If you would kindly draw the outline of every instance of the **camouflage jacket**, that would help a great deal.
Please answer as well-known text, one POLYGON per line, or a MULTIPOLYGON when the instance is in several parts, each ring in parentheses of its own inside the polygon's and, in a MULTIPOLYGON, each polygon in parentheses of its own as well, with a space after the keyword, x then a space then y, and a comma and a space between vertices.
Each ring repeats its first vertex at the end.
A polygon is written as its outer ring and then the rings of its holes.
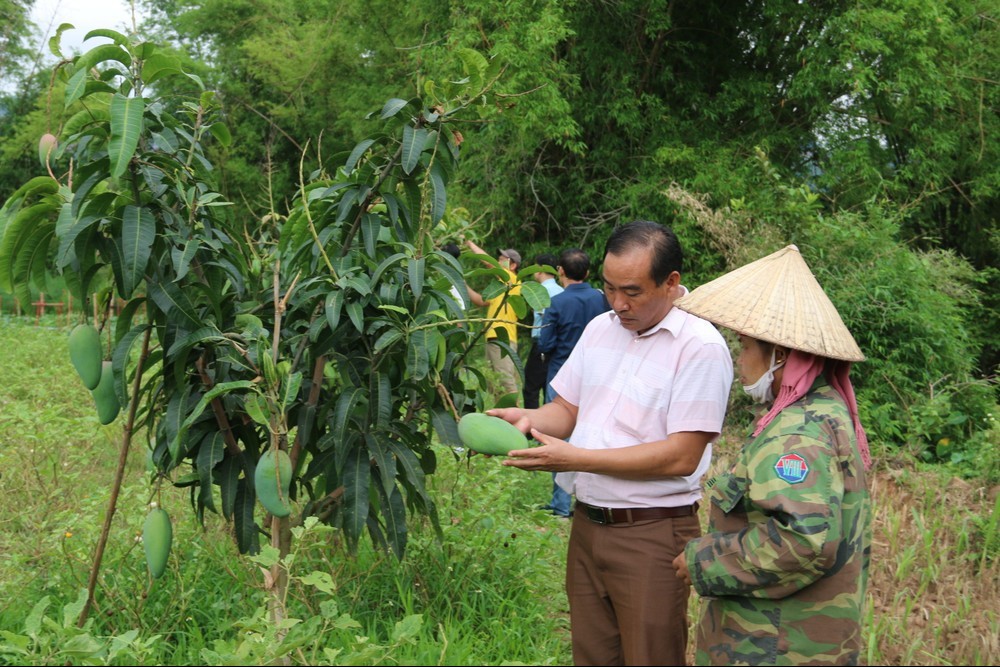
POLYGON ((706 534, 687 543, 685 552, 693 587, 706 600, 698 630, 697 664, 857 664, 862 647, 861 630, 871 546, 871 502, 851 420, 844 401, 821 376, 802 399, 781 411, 759 436, 745 445, 731 470, 709 481, 710 523, 706 534))

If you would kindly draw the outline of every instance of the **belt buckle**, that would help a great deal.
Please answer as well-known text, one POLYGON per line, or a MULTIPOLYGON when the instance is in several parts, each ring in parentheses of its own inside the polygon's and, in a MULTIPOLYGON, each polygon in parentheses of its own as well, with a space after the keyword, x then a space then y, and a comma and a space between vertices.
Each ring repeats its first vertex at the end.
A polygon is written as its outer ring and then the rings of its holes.
POLYGON ((585 505, 586 514, 589 520, 600 525, 607 525, 613 523, 611 512, 608 508, 585 505))

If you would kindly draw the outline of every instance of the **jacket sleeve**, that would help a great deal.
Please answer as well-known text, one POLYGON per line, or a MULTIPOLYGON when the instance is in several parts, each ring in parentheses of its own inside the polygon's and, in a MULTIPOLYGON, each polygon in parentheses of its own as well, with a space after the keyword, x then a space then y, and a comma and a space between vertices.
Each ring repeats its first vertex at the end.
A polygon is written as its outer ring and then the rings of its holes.
POLYGON ((713 597, 736 596, 780 599, 804 588, 830 571, 843 566, 840 555, 843 539, 841 503, 844 491, 844 481, 831 448, 821 440, 794 434, 774 437, 747 458, 746 477, 723 476, 712 490, 712 512, 722 512, 727 516, 722 522, 729 529, 741 524, 741 529, 709 533, 688 543, 685 550, 693 585, 700 595, 713 597), (739 522, 739 512, 746 512, 745 522, 739 522))
POLYGON ((557 305, 553 303, 545 309, 542 320, 542 327, 540 330, 538 341, 539 350, 544 354, 550 354, 556 349, 556 331, 559 314, 557 305))

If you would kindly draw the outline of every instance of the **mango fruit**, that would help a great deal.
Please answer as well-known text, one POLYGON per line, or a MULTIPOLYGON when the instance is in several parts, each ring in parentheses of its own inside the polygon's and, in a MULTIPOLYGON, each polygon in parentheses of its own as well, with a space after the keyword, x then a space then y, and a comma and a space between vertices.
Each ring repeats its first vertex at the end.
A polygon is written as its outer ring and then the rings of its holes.
POLYGON ((292 471, 291 460, 284 450, 267 449, 261 456, 257 463, 254 478, 255 488, 257 496, 264 508, 273 515, 280 518, 288 516, 292 510, 288 502, 292 471))
POLYGON ((38 155, 41 166, 46 167, 49 163, 51 154, 58 146, 58 140, 52 133, 44 133, 39 141, 38 148, 38 155))
POLYGON ((159 578, 165 571, 172 543, 172 528, 169 516, 166 511, 158 507, 151 510, 146 517, 143 528, 143 544, 148 568, 153 578, 159 578))
POLYGON ((464 445, 470 449, 484 454, 497 455, 505 455, 512 450, 528 448, 529 444, 525 435, 515 426, 500 418, 480 413, 468 413, 459 420, 458 427, 458 435, 464 445))
POLYGON ((111 361, 103 361, 99 382, 92 392, 94 398, 99 420, 102 425, 110 424, 117 416, 120 411, 120 404, 114 390, 114 382, 111 361))
POLYGON ((71 360, 84 385, 92 391, 98 386, 102 373, 102 352, 99 332, 93 325, 81 323, 74 327, 69 336, 68 347, 71 360))

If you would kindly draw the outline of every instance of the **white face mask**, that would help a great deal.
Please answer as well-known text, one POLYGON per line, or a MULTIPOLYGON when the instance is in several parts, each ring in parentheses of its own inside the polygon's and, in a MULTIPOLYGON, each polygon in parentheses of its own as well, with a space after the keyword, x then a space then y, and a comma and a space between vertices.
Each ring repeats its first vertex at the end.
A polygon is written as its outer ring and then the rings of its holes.
POLYGON ((752 385, 742 385, 743 390, 757 403, 764 404, 772 402, 775 398, 772 387, 774 379, 774 371, 783 366, 784 361, 775 364, 775 350, 772 349, 769 369, 752 385))

